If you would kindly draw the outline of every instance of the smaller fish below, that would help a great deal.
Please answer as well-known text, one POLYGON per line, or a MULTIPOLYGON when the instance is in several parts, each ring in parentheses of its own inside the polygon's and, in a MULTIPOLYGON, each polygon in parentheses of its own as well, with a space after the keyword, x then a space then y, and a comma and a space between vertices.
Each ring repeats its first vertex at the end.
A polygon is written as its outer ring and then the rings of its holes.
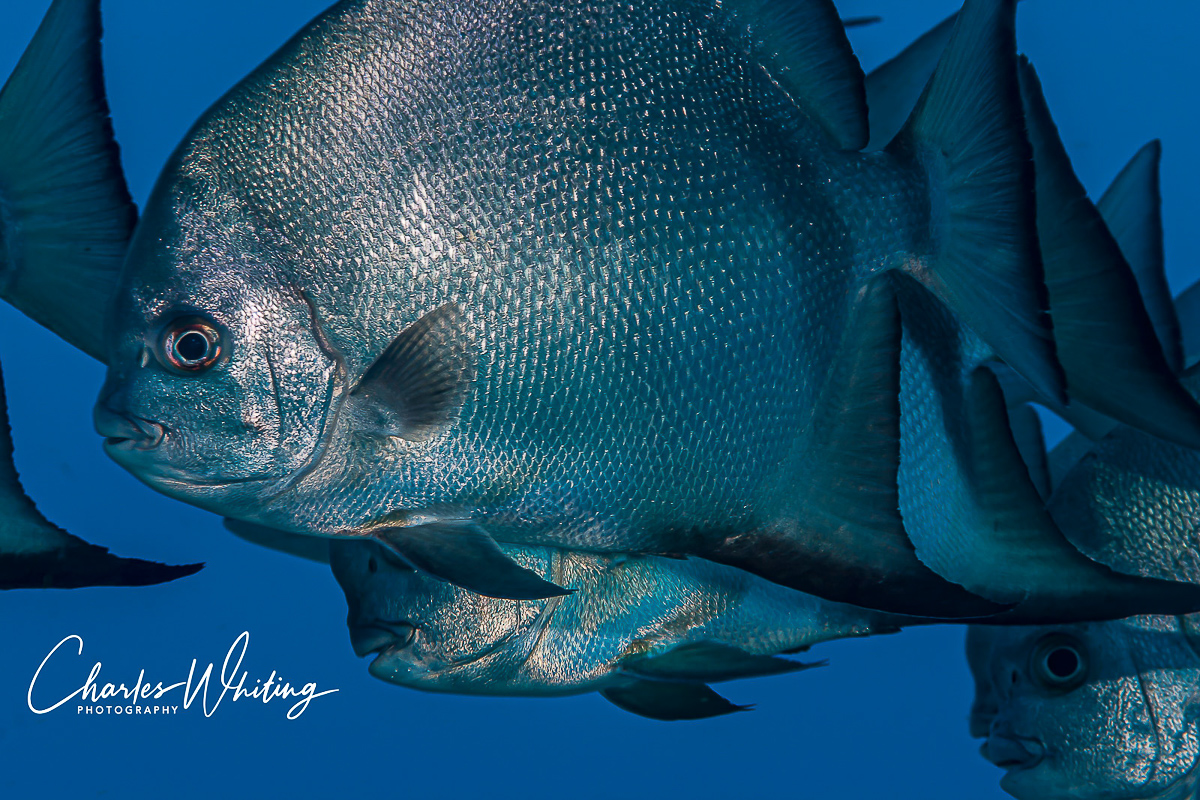
POLYGON ((749 709, 722 698, 708 683, 800 671, 818 665, 780 657, 832 639, 895 632, 910 619, 831 602, 779 586, 745 572, 704 560, 586 553, 555 548, 502 546, 506 554, 526 569, 573 591, 567 596, 521 601, 485 597, 412 570, 382 545, 369 541, 332 540, 329 545, 331 567, 347 598, 351 642, 358 656, 376 655, 369 668, 371 675, 395 684, 426 691, 484 695, 559 696, 597 691, 623 710, 658 720, 700 719, 749 709))
POLYGON ((113 555, 106 548, 89 543, 53 525, 37 509, 22 487, 13 460, 13 448, 3 387, 0 383, 0 589, 45 588, 75 588, 104 585, 137 586, 160 583, 193 574, 202 568, 203 564, 171 565, 113 555))
POLYGON ((1119 621, 1051 627, 971 627, 967 640, 967 654, 977 687, 970 718, 970 735, 985 739, 980 754, 1006 771, 1000 787, 1020 800, 1180 800, 1194 798, 1200 781, 1197 760, 1200 743, 1200 621, 1194 617, 1142 616, 1119 621))

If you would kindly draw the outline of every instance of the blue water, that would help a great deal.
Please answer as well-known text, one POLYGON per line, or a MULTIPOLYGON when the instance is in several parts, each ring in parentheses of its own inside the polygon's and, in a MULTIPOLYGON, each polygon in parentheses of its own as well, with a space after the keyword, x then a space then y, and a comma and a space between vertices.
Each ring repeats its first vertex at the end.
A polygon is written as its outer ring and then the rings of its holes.
MULTIPOLYGON (((971 684, 962 654, 963 629, 949 626, 817 647, 831 667, 797 675, 727 684, 721 690, 736 702, 758 704, 755 712, 696 723, 657 724, 620 712, 595 695, 553 700, 493 699, 420 694, 375 681, 349 648, 341 592, 326 568, 253 547, 230 536, 213 516, 152 493, 105 458, 89 422, 101 368, 6 306, 0 306, 0 353, 10 400, 18 466, 30 493, 51 520, 118 553, 174 562, 207 561, 201 574, 160 588, 2 592, 0 603, 0 796, 234 797, 269 791, 271 795, 317 796, 358 790, 395 796, 571 798, 679 795, 694 798, 782 794, 817 800, 855 798, 1000 799, 999 771, 982 760, 965 731, 971 684), (84 638, 84 654, 60 650, 39 682, 34 699, 40 706, 79 687, 94 662, 101 660, 103 680, 132 683, 142 668, 151 682, 185 680, 192 658, 218 666, 240 632, 251 634, 243 667, 252 682, 277 670, 283 679, 340 691, 314 700, 298 720, 286 720, 287 702, 224 701, 209 718, 194 707, 175 716, 82 716, 72 703, 44 716, 30 713, 25 696, 35 669, 54 645, 72 633, 84 638)), ((1051 106, 1082 181, 1097 196, 1136 148, 1152 137, 1163 138, 1167 255, 1172 285, 1179 291, 1198 274, 1197 241, 1187 230, 1196 213, 1195 76, 1200 73, 1200 5, 1189 2, 1130 3, 1126 0, 1035 0, 1021 4, 1020 45, 1038 65, 1051 106)), ((131 189, 140 203, 170 150, 201 111, 322 8, 324 0, 105 0, 107 83, 131 189)), ((844 15, 884 14, 884 23, 852 32, 853 43, 868 70, 956 8, 954 0, 842 0, 844 15)), ((0 78, 8 74, 45 10, 46 0, 6 0, 0 7, 0 78)))

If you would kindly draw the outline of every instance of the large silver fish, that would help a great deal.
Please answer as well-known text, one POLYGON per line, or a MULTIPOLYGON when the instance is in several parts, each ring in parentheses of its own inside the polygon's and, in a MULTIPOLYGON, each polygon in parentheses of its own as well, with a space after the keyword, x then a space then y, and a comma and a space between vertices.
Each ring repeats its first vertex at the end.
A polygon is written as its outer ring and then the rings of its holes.
POLYGON ((484 597, 411 570, 386 549, 368 541, 331 541, 330 563, 348 601, 351 643, 359 656, 374 654, 370 674, 395 684, 428 691, 491 695, 555 696, 597 691, 625 710, 659 719, 696 719, 745 709, 718 696, 706 683, 794 671, 813 665, 778 657, 832 639, 895 631, 906 619, 807 596, 733 568, 698 559, 680 560, 649 556, 613 556, 539 547, 504 547, 511 558, 550 581, 575 591, 567 597, 520 601, 484 597))
MULTIPOLYGON (((1134 388, 1144 379, 1155 380, 1163 396, 1187 394, 1177 380, 1162 381, 1179 359, 1166 356, 1156 337, 1160 329, 1166 343, 1179 336, 1161 268, 1137 246, 1148 239, 1122 223, 1127 215, 1111 213, 1112 230, 1085 194, 1055 128, 1032 66, 1022 58, 1017 69, 1035 169, 1039 242, 1059 355, 1064 364, 1072 403, 1068 406, 1037 392, 996 358, 997 351, 911 281, 904 281, 900 292, 902 325, 900 504, 906 529, 922 561, 944 577, 996 602, 1020 602, 1014 615, 1032 620, 1041 608, 1047 616, 1113 617, 1129 604, 1122 594, 1148 590, 1079 554, 1038 500, 1011 433, 1004 399, 1036 399, 1094 435, 1101 436, 1121 420, 1170 439, 1165 417, 1150 425, 1151 406, 1138 402, 1134 388), (1103 367, 1097 367, 1096 351, 1110 354, 1103 367), (1157 307, 1165 294, 1167 315, 1157 307), (1148 303, 1138 300, 1143 284, 1148 303)), ((953 30, 951 17, 867 77, 873 143, 877 144, 902 126, 907 108, 928 80, 953 30)), ((1115 204, 1119 186, 1104 199, 1115 204)))
MULTIPOLYGON (((898 514, 900 339, 891 273, 946 305, 1042 395, 1062 399, 1062 379, 1044 316, 1030 198, 1032 183, 1016 82, 1011 2, 971 0, 912 118, 884 152, 861 154, 868 132, 861 73, 828 2, 637 3, 629 6, 359 2, 337 4, 216 105, 193 129, 164 171, 129 248, 105 347, 110 373, 95 416, 109 453, 154 488, 217 512, 286 530, 329 536, 374 536, 420 569, 494 596, 535 597, 562 592, 505 558, 493 539, 600 550, 704 555, 834 599, 947 618, 1000 611, 1045 584, 1045 574, 1014 584, 1012 576, 1039 559, 1015 553, 1003 585, 964 588, 955 564, 941 578, 918 559, 898 514)), ((974 521, 1015 506, 1016 531, 998 549, 1050 536, 1028 494, 1002 492, 974 521)), ((1154 420, 1186 442, 1200 441, 1194 406, 1168 388, 1147 400, 1154 420)), ((1114 595, 1120 613, 1196 605, 1174 588, 1126 581, 1114 595)), ((974 459, 971 472, 983 492, 1003 482, 1004 459, 974 459)), ((973 575, 996 555, 986 547, 965 551, 973 575)), ((23 223, 5 228, 6 241, 21 242, 23 223)), ((27 163, 0 167, 38 175, 27 163)))

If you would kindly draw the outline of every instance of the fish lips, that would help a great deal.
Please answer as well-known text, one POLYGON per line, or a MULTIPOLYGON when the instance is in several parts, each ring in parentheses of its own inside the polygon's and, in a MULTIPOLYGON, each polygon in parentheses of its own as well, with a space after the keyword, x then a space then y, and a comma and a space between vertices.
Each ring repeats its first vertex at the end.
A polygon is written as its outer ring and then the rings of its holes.
POLYGON ((102 405, 97 405, 94 410, 93 418, 95 431, 106 439, 104 445, 107 452, 118 461, 122 460, 118 455, 151 451, 160 446, 165 436, 166 431, 165 426, 160 423, 134 416, 117 413, 102 405))
POLYGON ((980 747, 980 752, 983 757, 995 765, 1010 772, 1031 769, 1039 765, 1045 757, 1045 747, 1037 740, 1008 734, 992 733, 980 747))
POLYGON ((404 649, 410 646, 415 639, 417 628, 413 625, 404 621, 396 622, 373 620, 369 622, 354 624, 350 626, 351 643, 356 655, 362 657, 375 653, 382 655, 404 649))

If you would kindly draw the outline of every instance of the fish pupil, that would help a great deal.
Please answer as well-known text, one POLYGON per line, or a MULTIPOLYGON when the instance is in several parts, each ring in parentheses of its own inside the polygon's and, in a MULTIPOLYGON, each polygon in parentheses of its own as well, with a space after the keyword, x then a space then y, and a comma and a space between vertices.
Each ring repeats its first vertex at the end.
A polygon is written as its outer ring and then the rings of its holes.
POLYGON ((1053 650, 1046 657, 1046 666, 1050 674, 1060 679, 1066 679, 1072 677, 1079 668, 1079 656, 1072 648, 1061 647, 1053 650))
POLYGON ((209 341, 203 334, 197 331, 190 331, 185 333, 177 339, 175 346, 176 351, 181 360, 191 362, 199 361, 206 357, 209 347, 209 341))

